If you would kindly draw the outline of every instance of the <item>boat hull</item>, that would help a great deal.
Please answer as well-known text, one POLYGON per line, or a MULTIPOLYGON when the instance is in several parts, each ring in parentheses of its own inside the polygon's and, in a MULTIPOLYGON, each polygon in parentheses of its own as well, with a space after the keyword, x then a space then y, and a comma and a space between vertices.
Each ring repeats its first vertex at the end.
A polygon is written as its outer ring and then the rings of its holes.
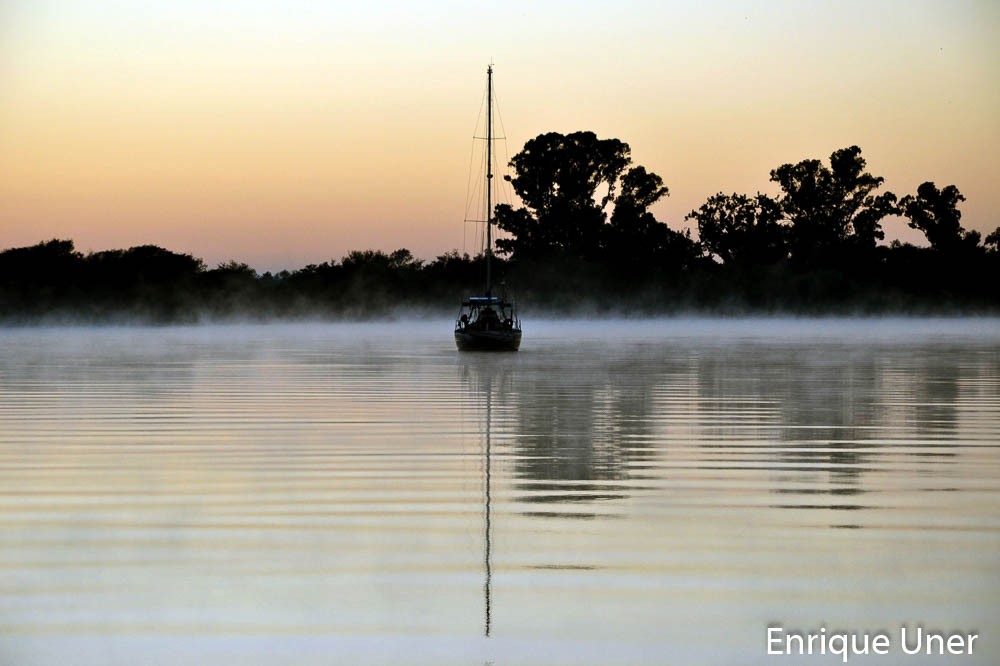
POLYGON ((521 340, 521 330, 484 331, 462 330, 455 330, 455 337, 456 346, 461 351, 518 351, 521 340))

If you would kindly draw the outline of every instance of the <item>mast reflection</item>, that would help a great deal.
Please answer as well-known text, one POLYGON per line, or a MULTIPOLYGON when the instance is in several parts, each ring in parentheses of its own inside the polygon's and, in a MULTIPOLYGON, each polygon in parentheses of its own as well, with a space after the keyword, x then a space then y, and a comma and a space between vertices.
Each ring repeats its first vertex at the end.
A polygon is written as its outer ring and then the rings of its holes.
POLYGON ((482 427, 481 436, 483 463, 483 558, 484 580, 483 584, 484 612, 483 632, 486 637, 490 637, 492 633, 492 570, 494 517, 492 504, 493 484, 491 426, 492 424, 494 391, 498 391, 501 399, 510 378, 510 368, 499 362, 494 356, 478 355, 471 356, 471 362, 462 364, 463 377, 468 384, 475 397, 474 403, 478 406, 477 412, 482 415, 482 427))
POLYGON ((486 410, 484 458, 484 487, 485 503, 484 518, 485 522, 484 533, 484 567, 485 571, 484 594, 485 619, 484 632, 486 637, 490 637, 491 633, 492 554, 492 500, 491 443, 490 429, 492 414, 492 387, 488 384, 486 392, 486 410))

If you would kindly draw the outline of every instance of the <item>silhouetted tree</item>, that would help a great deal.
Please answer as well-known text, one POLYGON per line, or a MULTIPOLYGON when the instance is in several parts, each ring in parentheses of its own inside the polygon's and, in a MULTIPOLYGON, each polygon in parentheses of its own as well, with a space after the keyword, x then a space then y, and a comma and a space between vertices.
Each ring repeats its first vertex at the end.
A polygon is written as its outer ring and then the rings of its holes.
POLYGON ((586 258, 595 258, 600 255, 606 206, 613 200, 619 178, 630 162, 630 147, 617 139, 598 139, 593 132, 576 132, 571 134, 547 133, 530 140, 510 162, 516 174, 508 179, 527 208, 515 209, 508 205, 497 206, 495 218, 498 227, 513 237, 497 241, 498 249, 517 258, 531 258, 559 252, 586 258), (602 187, 607 189, 598 202, 597 195, 602 187))
MULTIPOLYGON (((423 268, 423 272, 431 286, 446 289, 448 294, 452 294, 456 288, 476 289, 481 288, 485 273, 485 256, 481 255, 473 259, 466 253, 461 254, 456 250, 452 250, 437 257, 423 268)), ((493 257, 494 269, 500 271, 500 266, 504 263, 501 258, 493 257)))
POLYGON ((648 171, 643 166, 635 166, 625 173, 621 180, 621 192, 615 199, 615 209, 611 217, 612 224, 616 224, 620 227, 626 228, 642 217, 649 214, 648 209, 662 198, 669 195, 669 190, 663 183, 662 178, 656 174, 648 171))
POLYGON ((468 253, 459 253, 457 249, 453 249, 438 256, 431 262, 426 267, 433 271, 449 275, 453 272, 460 273, 465 267, 471 263, 471 259, 468 253))
POLYGON ((155 321, 174 321, 195 317, 194 306, 198 299, 198 281, 205 269, 203 261, 188 254, 176 253, 154 245, 142 245, 123 250, 109 250, 89 254, 86 258, 86 276, 84 287, 88 294, 88 300, 98 313, 114 313, 155 321))
POLYGON ((916 195, 907 195, 900 201, 900 207, 907 218, 909 227, 922 231, 933 249, 949 253, 956 252, 963 248, 971 250, 978 247, 981 236, 977 231, 966 231, 960 223, 961 213, 957 205, 966 199, 953 184, 939 190, 933 182, 924 182, 918 188, 916 195))
POLYGON ((780 224, 783 217, 781 206, 774 199, 759 193, 753 198, 740 194, 725 195, 721 193, 712 196, 699 209, 688 214, 684 219, 696 221, 700 242, 706 251, 726 264, 770 264, 788 257, 786 241, 788 229, 780 224))
POLYGON ((246 276, 255 278, 258 276, 257 271, 244 262, 239 262, 235 260, 231 260, 226 262, 220 263, 214 271, 227 274, 246 276))
POLYGON ((336 302, 340 306, 363 316, 371 315, 396 305, 407 303, 420 292, 419 275, 423 262, 415 258, 409 250, 401 248, 387 254, 379 250, 352 251, 341 260, 340 267, 344 282, 336 302))
POLYGON ((0 253, 0 313, 40 314, 59 309, 76 300, 79 290, 78 286, 84 267, 84 257, 75 250, 73 241, 54 239, 33 246, 8 249, 0 253))
POLYGON ((987 235, 983 242, 984 246, 990 254, 1000 254, 1000 227, 997 227, 994 231, 987 235))
POLYGON ((83 256, 75 250, 73 240, 52 239, 29 247, 11 248, 0 253, 0 282, 11 282, 54 285, 67 283, 73 280, 78 272, 82 263, 83 256))
POLYGON ((794 259, 839 259, 844 250, 854 249, 871 250, 884 236, 880 222, 886 216, 897 212, 897 197, 890 192, 874 195, 885 179, 865 172, 866 161, 861 157, 861 149, 855 146, 835 151, 830 158, 830 167, 826 167, 818 160, 805 160, 795 164, 785 164, 771 171, 771 180, 779 184, 783 193, 779 202, 791 225, 790 249, 794 259))
POLYGON ((402 269, 419 269, 423 262, 414 258, 412 254, 408 249, 400 248, 388 254, 380 250, 350 251, 341 261, 341 265, 349 271, 363 270, 376 271, 388 271, 402 269))
POLYGON ((609 223, 604 226, 604 236, 602 245, 603 257, 619 270, 626 270, 631 273, 666 267, 676 271, 684 268, 697 253, 690 235, 677 232, 657 220, 648 208, 670 193, 660 177, 641 166, 635 166, 621 177, 620 191, 614 199, 614 208, 609 223))
POLYGON ((200 274, 198 280, 202 287, 200 302, 195 304, 213 314, 232 316, 254 311, 268 315, 271 311, 269 304, 265 302, 264 290, 273 286, 273 275, 258 276, 257 271, 245 263, 231 260, 220 264, 214 269, 205 271, 200 274))
POLYGON ((630 146, 617 139, 598 139, 593 132, 578 132, 567 135, 556 133, 543 134, 529 141, 510 163, 516 174, 509 179, 525 206, 517 209, 505 204, 497 206, 495 219, 499 227, 512 236, 496 241, 500 251, 518 260, 559 257, 561 270, 566 270, 577 260, 615 266, 617 271, 630 274, 664 268, 676 271, 688 265, 698 252, 690 235, 674 231, 654 217, 649 208, 669 193, 661 177, 640 166, 631 167, 630 146), (610 204, 614 208, 609 220, 606 210, 610 204))
POLYGON ((130 248, 126 250, 107 250, 88 255, 87 262, 94 269, 90 272, 97 275, 99 281, 107 284, 136 286, 177 284, 189 280, 206 268, 202 260, 187 254, 176 253, 154 245, 144 245, 130 248))

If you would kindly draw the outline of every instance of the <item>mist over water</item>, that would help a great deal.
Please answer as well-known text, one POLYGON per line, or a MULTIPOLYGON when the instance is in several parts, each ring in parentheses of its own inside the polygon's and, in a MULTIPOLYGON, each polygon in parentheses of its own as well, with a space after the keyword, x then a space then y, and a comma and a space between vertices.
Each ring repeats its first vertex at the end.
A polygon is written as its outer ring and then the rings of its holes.
MULTIPOLYGON (((550 664, 766 663, 765 632, 771 622, 798 629, 895 630, 904 624, 980 633, 976 653, 961 663, 995 663, 1000 656, 1000 575, 1000 320, 994 318, 886 319, 674 319, 526 321, 522 350, 514 354, 457 353, 448 319, 354 324, 5 329, 0 337, 0 664, 281 664, 285 663, 550 664)), ((898 651, 871 663, 916 663, 898 651)))

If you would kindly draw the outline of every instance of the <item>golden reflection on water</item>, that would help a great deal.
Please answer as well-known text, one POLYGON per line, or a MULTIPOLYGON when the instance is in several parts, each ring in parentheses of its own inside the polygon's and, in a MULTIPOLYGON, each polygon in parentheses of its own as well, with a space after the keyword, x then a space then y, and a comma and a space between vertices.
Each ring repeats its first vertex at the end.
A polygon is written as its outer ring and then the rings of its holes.
POLYGON ((678 653, 704 663, 760 656, 769 621, 879 629, 909 622, 980 630, 985 664, 998 654, 996 608, 1000 537, 1000 328, 994 320, 967 322, 705 322, 616 323, 539 325, 518 354, 458 354, 438 326, 393 324, 121 329, 6 330, 0 333, 0 653, 34 663, 133 663, 136 650, 157 664, 187 648, 218 663, 322 663, 334 653, 349 662, 462 663, 499 659, 513 663, 658 663, 678 653))

